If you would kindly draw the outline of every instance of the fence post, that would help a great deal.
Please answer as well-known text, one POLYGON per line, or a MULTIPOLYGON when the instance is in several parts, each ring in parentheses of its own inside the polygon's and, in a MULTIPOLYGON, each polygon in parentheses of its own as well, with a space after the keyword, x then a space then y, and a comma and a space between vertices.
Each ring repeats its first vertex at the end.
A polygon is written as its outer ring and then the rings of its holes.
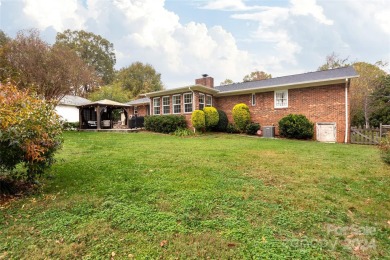
POLYGON ((382 138, 382 124, 381 122, 379 128, 380 126, 380 138, 382 138))

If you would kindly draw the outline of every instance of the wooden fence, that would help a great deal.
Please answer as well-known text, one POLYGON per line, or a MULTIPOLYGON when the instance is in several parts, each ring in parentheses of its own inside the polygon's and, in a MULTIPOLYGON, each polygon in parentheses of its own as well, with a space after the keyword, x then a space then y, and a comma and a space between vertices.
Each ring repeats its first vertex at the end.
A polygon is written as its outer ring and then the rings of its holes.
POLYGON ((355 127, 351 127, 351 143, 357 144, 361 144, 376 145, 380 143, 382 137, 383 137, 388 133, 386 132, 390 132, 390 125, 383 125, 381 124, 379 128, 367 128, 369 129, 355 127))

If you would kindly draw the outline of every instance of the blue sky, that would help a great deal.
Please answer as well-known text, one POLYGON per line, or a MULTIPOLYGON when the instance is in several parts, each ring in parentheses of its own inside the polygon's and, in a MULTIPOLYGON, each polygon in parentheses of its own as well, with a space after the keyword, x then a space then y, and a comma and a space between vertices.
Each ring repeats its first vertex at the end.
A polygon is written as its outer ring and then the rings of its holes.
POLYGON ((274 77, 316 70, 325 61, 325 57, 333 52, 352 61, 363 61, 374 63, 379 60, 390 62, 390 3, 386 0, 240 0, 79 0, 0 0, 0 29, 13 38, 20 29, 38 28, 43 38, 50 43, 54 43, 56 33, 68 29, 77 30, 81 29, 102 35, 114 44, 117 57, 116 69, 127 66, 136 61, 152 64, 161 75, 165 88, 170 88, 193 84, 195 79, 206 73, 214 77, 216 85, 228 77, 237 82, 252 71, 259 70, 271 73, 274 77))

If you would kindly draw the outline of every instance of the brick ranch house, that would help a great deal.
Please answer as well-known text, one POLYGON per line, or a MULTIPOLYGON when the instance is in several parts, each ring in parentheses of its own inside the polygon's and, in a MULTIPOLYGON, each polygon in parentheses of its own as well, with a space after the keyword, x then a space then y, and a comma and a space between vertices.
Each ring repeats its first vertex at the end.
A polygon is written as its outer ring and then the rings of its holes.
POLYGON ((286 76, 257 81, 238 83, 220 86, 214 86, 214 78, 205 75, 201 78, 195 80, 195 85, 153 92, 144 94, 147 98, 131 101, 130 114, 147 115, 184 115, 189 126, 191 127, 191 113, 197 109, 202 109, 206 106, 213 106, 223 111, 227 114, 229 122, 233 122, 232 115, 232 108, 239 103, 245 103, 249 107, 252 121, 258 123, 262 126, 275 126, 278 136, 278 120, 291 113, 304 115, 315 124, 315 140, 322 141, 345 143, 349 142, 349 131, 350 127, 349 114, 349 92, 350 80, 359 76, 352 66, 334 69, 286 76))

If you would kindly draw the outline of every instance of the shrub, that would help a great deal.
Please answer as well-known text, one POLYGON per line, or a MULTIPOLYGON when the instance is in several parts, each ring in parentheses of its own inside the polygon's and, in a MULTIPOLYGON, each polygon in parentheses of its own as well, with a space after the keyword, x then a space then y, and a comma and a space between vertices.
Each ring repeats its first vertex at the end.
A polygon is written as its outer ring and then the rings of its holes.
POLYGON ((225 112, 221 110, 217 110, 217 111, 219 115, 219 119, 218 123, 215 127, 214 130, 222 132, 226 132, 226 131, 228 124, 228 120, 227 116, 225 112))
POLYGON ((194 132, 187 128, 180 128, 176 130, 173 134, 173 135, 181 137, 189 136, 193 136, 194 134, 194 132))
POLYGON ((194 110, 191 116, 191 121, 194 128, 199 131, 203 131, 206 125, 205 122, 205 113, 201 110, 194 110))
POLYGON ((234 125, 230 123, 228 123, 226 130, 227 133, 238 133, 240 132, 235 125, 234 125))
POLYGON ((219 114, 216 108, 212 107, 205 107, 204 106, 203 111, 205 115, 205 125, 207 130, 211 130, 213 128, 218 124, 219 120, 219 114))
POLYGON ((72 131, 77 130, 79 126, 79 122, 73 122, 63 121, 62 124, 63 130, 68 131, 72 131))
POLYGON ((249 108, 246 104, 242 103, 235 105, 232 112, 235 125, 240 132, 244 132, 246 128, 246 127, 250 122, 250 115, 249 108))
POLYGON ((388 164, 390 164, 390 132, 388 132, 386 136, 382 140, 379 147, 381 151, 381 154, 382 160, 388 164))
POLYGON ((160 116, 149 116, 145 117, 144 121, 144 125, 145 129, 150 131, 162 133, 172 133, 176 131, 177 129, 182 128, 186 128, 186 123, 185 118, 184 116, 170 115, 162 115, 160 116))
POLYGON ((26 91, 21 91, 11 85, 0 85, 0 151, 0 174, 11 173, 19 163, 23 163, 23 168, 25 171, 19 173, 19 177, 30 182, 34 180, 37 176, 43 174, 46 169, 51 166, 54 161, 54 153, 61 147, 62 141, 62 127, 59 116, 56 113, 54 104, 42 100, 26 91))
POLYGON ((255 123, 251 122, 251 123, 247 125, 246 129, 246 133, 249 135, 256 135, 257 131, 260 129, 260 125, 259 123, 255 123))
POLYGON ((288 138, 301 139, 310 139, 313 137, 314 131, 314 124, 307 119, 304 115, 292 114, 290 114, 283 118, 279 121, 279 131, 280 135, 281 135, 288 138))

